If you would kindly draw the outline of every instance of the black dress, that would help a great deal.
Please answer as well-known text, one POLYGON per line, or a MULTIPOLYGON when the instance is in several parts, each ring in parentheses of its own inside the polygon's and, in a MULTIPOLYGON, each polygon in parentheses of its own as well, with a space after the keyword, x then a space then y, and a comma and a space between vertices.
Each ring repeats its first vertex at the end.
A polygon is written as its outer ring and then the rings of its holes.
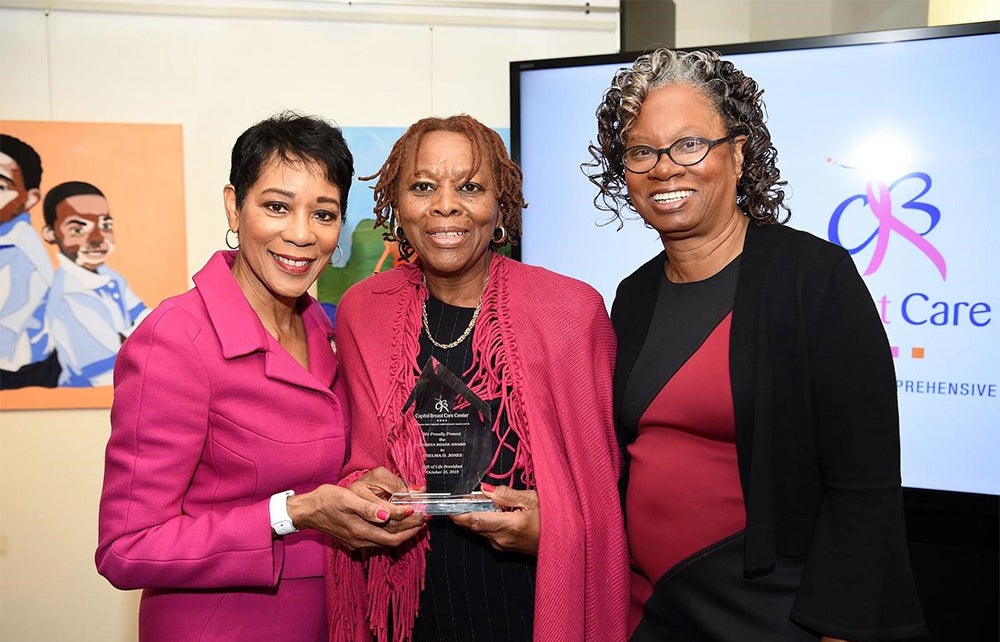
MULTIPOLYGON (((536 559, 530 556, 493 550, 486 539, 457 526, 448 517, 434 517, 430 523, 430 549, 426 558, 425 584, 413 633, 415 642, 518 642, 532 639, 536 559)), ((427 301, 428 323, 436 341, 447 344, 458 338, 471 320, 473 309, 451 306, 431 297, 427 301)), ((467 383, 466 373, 472 365, 471 336, 454 348, 442 349, 434 346, 422 331, 417 365, 421 368, 432 356, 467 383)), ((513 431, 505 431, 507 421, 501 416, 499 432, 509 432, 502 447, 497 438, 498 456, 492 470, 483 481, 497 485, 502 484, 524 489, 518 471, 513 471, 513 431)), ((499 400, 487 400, 495 413, 499 407, 499 400)), ((428 477, 428 491, 434 491, 434 480, 428 477)))

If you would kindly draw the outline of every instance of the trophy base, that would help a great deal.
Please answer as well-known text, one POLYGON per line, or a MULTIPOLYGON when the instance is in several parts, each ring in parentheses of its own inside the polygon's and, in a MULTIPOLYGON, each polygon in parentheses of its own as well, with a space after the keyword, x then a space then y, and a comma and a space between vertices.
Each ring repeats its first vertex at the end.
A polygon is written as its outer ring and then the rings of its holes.
POLYGON ((491 511, 497 511, 494 503, 480 491, 464 495, 454 495, 447 493, 396 493, 391 496, 390 504, 412 507, 415 513, 426 515, 454 515, 472 512, 491 511))

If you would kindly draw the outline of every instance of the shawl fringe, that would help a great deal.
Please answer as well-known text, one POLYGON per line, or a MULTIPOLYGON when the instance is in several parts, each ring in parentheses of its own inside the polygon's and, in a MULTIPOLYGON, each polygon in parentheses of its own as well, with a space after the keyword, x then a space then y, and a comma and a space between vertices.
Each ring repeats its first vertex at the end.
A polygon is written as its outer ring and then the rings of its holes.
MULTIPOLYGON (((483 399, 500 398, 500 410, 494 419, 493 430, 503 444, 507 435, 500 432, 501 418, 506 416, 508 428, 518 437, 512 472, 521 470, 522 480, 528 488, 534 488, 534 476, 531 462, 529 437, 523 404, 517 393, 525 383, 519 362, 511 356, 516 353, 515 338, 508 319, 509 311, 503 308, 507 289, 506 266, 494 256, 490 263, 488 284, 483 296, 480 315, 472 336, 473 361, 469 389, 483 399)), ((426 486, 424 439, 423 431, 412 412, 400 413, 418 377, 419 336, 422 332, 421 307, 428 295, 419 268, 403 266, 411 271, 401 295, 406 303, 399 306, 392 327, 393 355, 389 375, 392 380, 392 394, 388 395, 378 414, 381 425, 390 426, 387 442, 391 468, 412 486, 426 486)), ((413 545, 394 551, 379 551, 366 556, 369 622, 376 639, 409 642, 419 608, 420 594, 424 587, 429 535, 426 529, 416 537, 413 545)))

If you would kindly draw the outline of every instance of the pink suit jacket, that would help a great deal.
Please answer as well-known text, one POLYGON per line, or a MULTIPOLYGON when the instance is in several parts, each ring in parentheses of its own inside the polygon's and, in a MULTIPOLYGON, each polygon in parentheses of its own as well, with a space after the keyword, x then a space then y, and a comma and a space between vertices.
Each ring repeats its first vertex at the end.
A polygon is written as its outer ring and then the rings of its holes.
POLYGON ((287 489, 304 492, 337 480, 345 458, 351 417, 332 345, 332 326, 317 302, 306 294, 299 301, 308 338, 310 370, 306 371, 266 332, 230 272, 235 253, 217 252, 194 278, 195 288, 160 305, 124 344, 117 359, 111 436, 107 446, 96 561, 99 572, 120 589, 146 588, 140 607, 140 640, 325 640, 322 535, 308 530, 272 540, 268 506, 270 495, 287 489))

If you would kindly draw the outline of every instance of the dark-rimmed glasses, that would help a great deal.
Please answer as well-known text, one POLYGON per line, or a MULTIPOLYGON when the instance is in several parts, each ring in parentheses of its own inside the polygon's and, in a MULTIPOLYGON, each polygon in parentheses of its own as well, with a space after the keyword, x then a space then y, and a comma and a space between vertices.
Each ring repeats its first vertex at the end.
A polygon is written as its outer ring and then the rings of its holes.
POLYGON ((690 166, 700 163, 715 146, 732 139, 734 135, 728 135, 721 138, 713 140, 695 136, 680 138, 668 147, 659 149, 644 145, 633 146, 626 149, 623 155, 623 162, 626 169, 632 173, 641 174, 647 173, 655 167, 664 153, 671 161, 680 166, 690 166))

